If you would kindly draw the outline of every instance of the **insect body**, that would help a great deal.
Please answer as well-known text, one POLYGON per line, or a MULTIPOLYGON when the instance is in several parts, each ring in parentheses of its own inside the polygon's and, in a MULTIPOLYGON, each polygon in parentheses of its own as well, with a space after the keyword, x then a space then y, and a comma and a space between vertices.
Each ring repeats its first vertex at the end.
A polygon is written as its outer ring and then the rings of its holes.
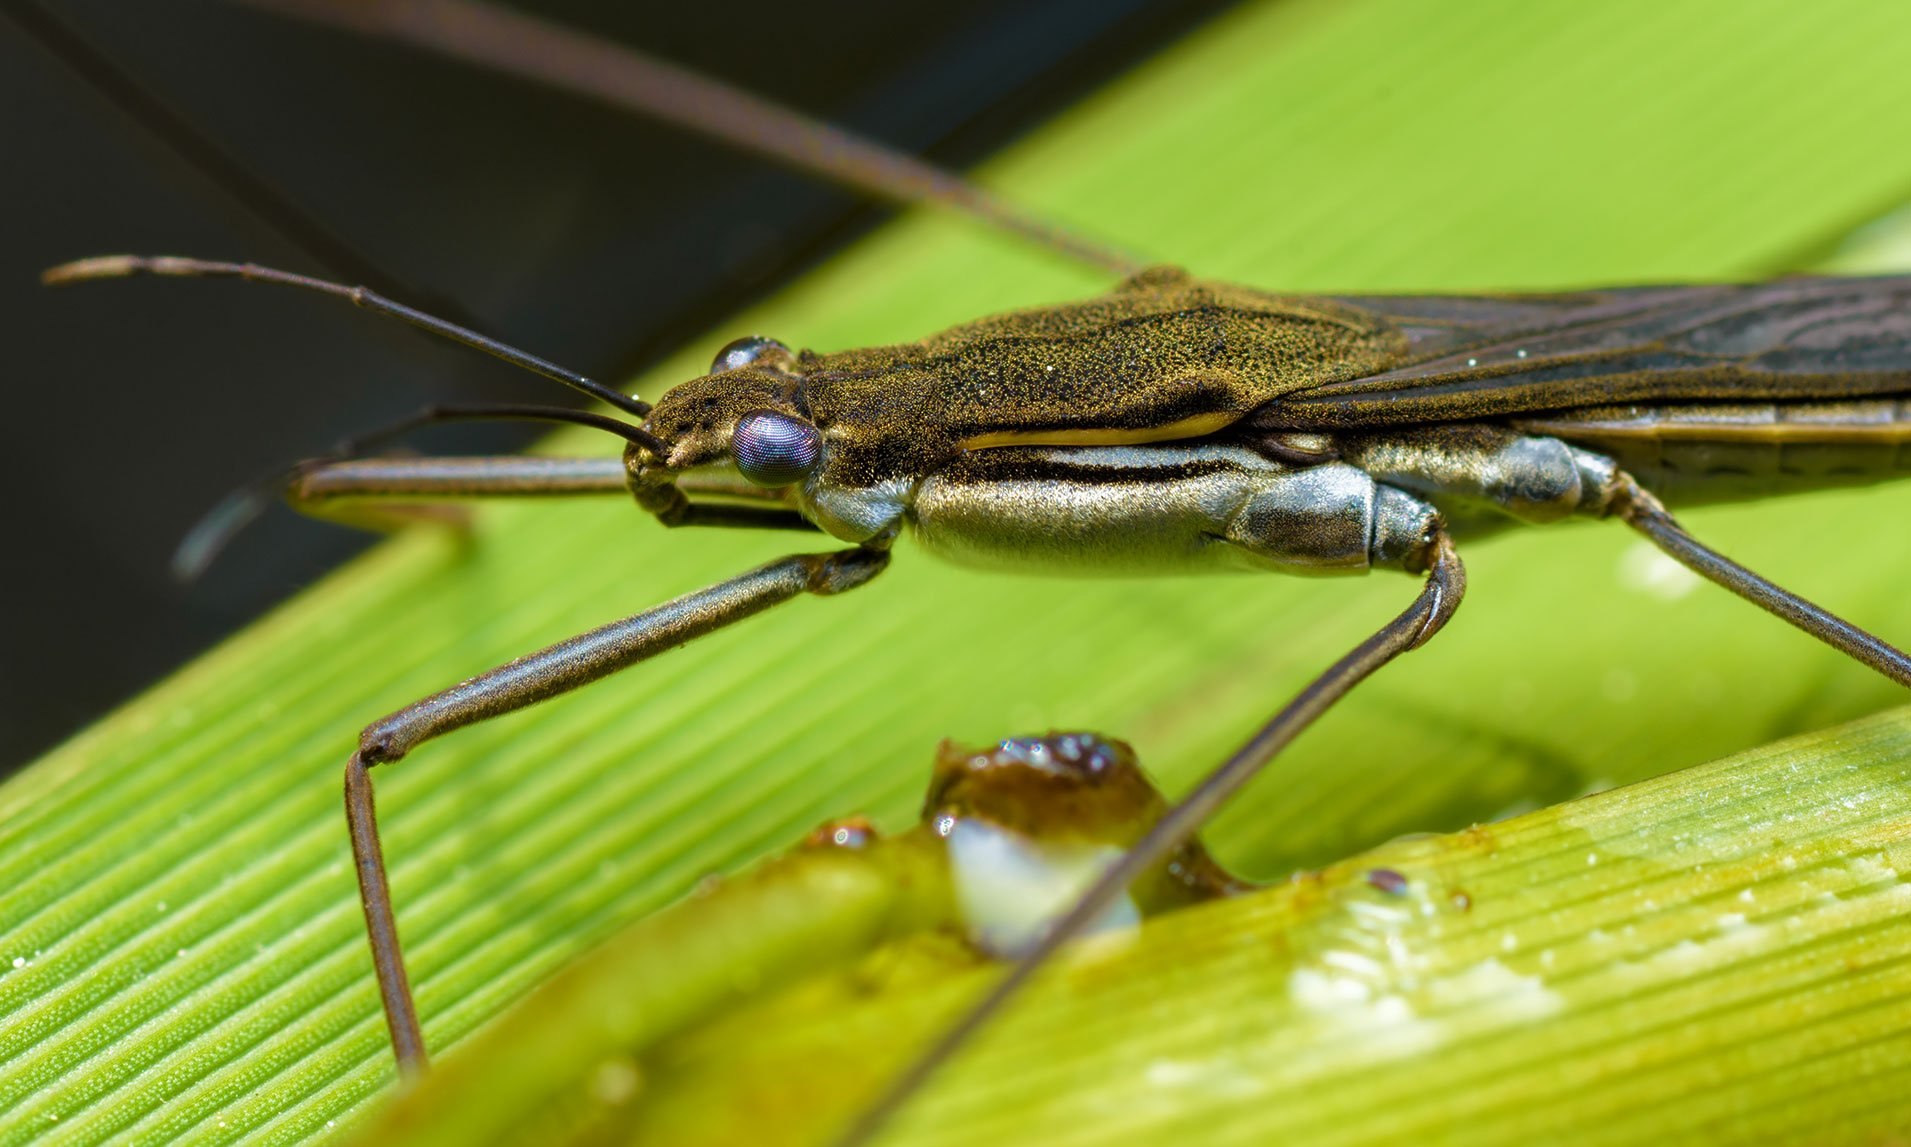
POLYGON ((986 319, 912 344, 831 354, 718 356, 719 372, 671 390, 644 423, 667 449, 629 448, 630 481, 639 501, 668 520, 686 506, 671 477, 732 465, 837 539, 878 546, 906 526, 934 553, 977 564, 1088 570, 1259 568, 1319 573, 1426 568, 1428 538, 1439 520, 1460 532, 1614 511, 1621 470, 1691 502, 1891 476, 1907 467, 1906 360, 1890 315, 1911 304, 1911 279, 1801 280, 1762 286, 1648 289, 1523 298, 1325 300, 1274 296, 1158 268, 1093 301, 986 319))

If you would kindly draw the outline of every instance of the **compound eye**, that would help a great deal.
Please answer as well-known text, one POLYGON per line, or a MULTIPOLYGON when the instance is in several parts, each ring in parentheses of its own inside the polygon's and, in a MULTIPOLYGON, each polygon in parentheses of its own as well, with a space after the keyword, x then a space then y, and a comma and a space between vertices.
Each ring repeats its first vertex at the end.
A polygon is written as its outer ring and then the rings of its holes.
POLYGON ((794 358, 788 347, 775 339, 761 336, 747 336, 732 341, 721 349, 713 359, 710 374, 719 374, 753 365, 784 369, 794 358))
POLYGON ((815 466, 820 455, 822 443, 820 432, 808 422, 773 411, 760 410, 748 413, 738 420, 734 431, 731 451, 740 474, 753 484, 768 488, 787 486, 806 477, 815 466))

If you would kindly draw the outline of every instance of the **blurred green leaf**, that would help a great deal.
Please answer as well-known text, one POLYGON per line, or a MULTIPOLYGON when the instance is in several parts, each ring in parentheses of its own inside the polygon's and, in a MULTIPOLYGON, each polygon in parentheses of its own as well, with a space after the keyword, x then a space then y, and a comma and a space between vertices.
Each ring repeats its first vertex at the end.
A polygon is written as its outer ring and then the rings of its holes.
MULTIPOLYGON (((1904 1002, 1911 994, 1911 708, 1457 834, 1403 839, 1253 895, 1177 913, 1117 942, 1097 941, 1049 976, 904 1116, 888 1142, 1466 1144, 1887 1142, 1911 1124, 1900 1083, 1911 1056, 1904 1002)), ((837 987, 742 1011, 640 1057, 639 1087, 593 1110, 656 1143, 819 1143, 880 1085, 895 1062, 951 1018, 994 970, 960 969, 927 983, 864 970, 837 987)), ((623 983, 643 982, 656 968, 630 960, 623 983)))
MULTIPOLYGON (((989 166, 983 177, 1015 198, 1213 276, 1293 290, 1510 288, 1771 274, 1797 269, 1911 194, 1911 8, 1887 0, 1429 4, 1408 0, 1293 0, 1244 6, 1181 43, 989 166)), ((670 534, 613 501, 489 510, 471 548, 422 532, 383 547, 0 787, 0 1141, 23 1141, 56 1126, 74 1139, 291 1141, 319 1135, 392 1081, 338 813, 337 774, 362 723, 483 667, 763 561, 787 538, 670 534)), ((400 917, 431 1044, 448 1046, 583 947, 718 872, 784 847, 820 819, 861 809, 898 824, 917 800, 934 741, 1058 727, 1095 728, 1133 740, 1170 792, 1184 787, 1292 690, 1409 598, 1409 581, 1176 580, 1090 583, 978 575, 940 567, 903 545, 892 572, 844 599, 801 601, 566 700, 435 743, 379 780, 400 917)), ((1523 532, 1469 551, 1473 593, 1453 627, 1323 720, 1210 833, 1225 860, 1264 875, 1330 860, 1406 831, 1442 829, 1674 769, 1892 704, 1898 691, 1724 594, 1679 581, 1621 529, 1585 526, 1523 532)), ((818 348, 897 340, 991 311, 1101 290, 1096 278, 953 221, 909 216, 642 381, 647 394, 689 375, 730 334, 761 329, 818 348)), ((1902 490, 1882 489, 1691 513, 1694 531, 1781 582, 1886 635, 1911 635, 1902 490)))

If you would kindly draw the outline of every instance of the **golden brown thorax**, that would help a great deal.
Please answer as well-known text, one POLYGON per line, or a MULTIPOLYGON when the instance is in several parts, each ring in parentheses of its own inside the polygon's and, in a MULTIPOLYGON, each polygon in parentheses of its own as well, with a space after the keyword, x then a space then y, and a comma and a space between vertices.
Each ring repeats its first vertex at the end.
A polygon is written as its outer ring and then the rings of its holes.
POLYGON ((796 357, 788 374, 751 368, 698 379, 675 388, 658 403, 646 426, 671 446, 666 463, 675 470, 711 462, 724 455, 736 420, 753 409, 772 409, 808 418, 823 432, 827 447, 821 480, 844 489, 931 473, 961 451, 1009 445, 1141 443, 1212 434, 1281 394, 1385 369, 1405 352, 1405 339, 1384 320, 1332 300, 1282 296, 1195 279, 1173 268, 1157 267, 1092 300, 990 316, 911 343, 796 357))

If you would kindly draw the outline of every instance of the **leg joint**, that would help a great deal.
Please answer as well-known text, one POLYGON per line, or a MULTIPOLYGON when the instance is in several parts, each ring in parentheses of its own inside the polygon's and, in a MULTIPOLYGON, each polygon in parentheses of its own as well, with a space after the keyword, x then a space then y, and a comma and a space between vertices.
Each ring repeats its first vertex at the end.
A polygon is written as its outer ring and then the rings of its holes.
POLYGON ((822 596, 834 595, 857 587, 872 579, 887 566, 890 556, 886 549, 860 547, 825 555, 818 555, 810 568, 810 577, 807 591, 822 596))
POLYGON ((409 747, 391 720, 386 719, 364 729, 360 734, 357 757, 367 767, 393 762, 403 757, 409 747))

